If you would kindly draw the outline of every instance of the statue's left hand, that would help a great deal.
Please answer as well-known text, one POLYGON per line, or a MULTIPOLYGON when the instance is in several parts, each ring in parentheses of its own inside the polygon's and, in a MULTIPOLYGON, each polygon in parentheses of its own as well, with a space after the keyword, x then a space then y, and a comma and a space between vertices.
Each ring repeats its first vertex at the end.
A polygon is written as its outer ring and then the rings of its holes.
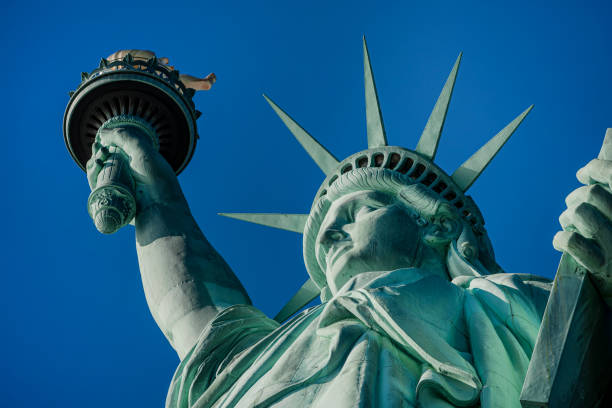
POLYGON ((92 155, 86 165, 89 185, 92 190, 96 188, 98 176, 104 166, 109 154, 109 147, 114 146, 119 147, 127 156, 131 175, 135 183, 135 197, 139 211, 154 204, 161 204, 166 205, 176 202, 183 202, 184 198, 174 172, 170 165, 154 147, 149 137, 133 128, 128 127, 124 128, 103 129, 99 133, 99 139, 92 144, 92 155))
POLYGON ((594 282, 604 298, 612 298, 612 159, 612 138, 608 139, 612 134, 609 130, 607 136, 598 159, 594 159, 576 173, 578 180, 585 185, 575 190, 566 197, 567 208, 558 219, 564 231, 558 232, 553 239, 553 245, 557 250, 567 252, 580 264, 591 272, 594 282))

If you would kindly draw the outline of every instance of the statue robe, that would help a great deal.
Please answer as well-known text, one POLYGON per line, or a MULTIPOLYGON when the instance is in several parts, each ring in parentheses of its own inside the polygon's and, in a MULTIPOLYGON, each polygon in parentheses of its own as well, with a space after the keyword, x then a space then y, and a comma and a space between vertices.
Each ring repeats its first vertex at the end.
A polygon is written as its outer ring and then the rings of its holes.
POLYGON ((549 281, 533 275, 499 274, 477 277, 459 277, 452 281, 412 268, 382 273, 363 273, 349 282, 328 302, 306 310, 280 325, 252 306, 238 305, 223 310, 206 326, 196 344, 179 365, 171 383, 166 404, 167 408, 206 407, 433 407, 520 407, 519 397, 550 289, 549 281))

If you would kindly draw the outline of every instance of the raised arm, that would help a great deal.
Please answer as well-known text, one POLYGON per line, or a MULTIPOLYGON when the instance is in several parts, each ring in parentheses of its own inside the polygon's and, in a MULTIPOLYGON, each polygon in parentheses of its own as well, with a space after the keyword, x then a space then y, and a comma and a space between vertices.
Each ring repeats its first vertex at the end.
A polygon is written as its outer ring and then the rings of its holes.
POLYGON ((116 145, 128 155, 131 169, 136 185, 137 212, 135 219, 137 252, 146 299, 151 312, 158 325, 182 359, 195 343, 204 326, 221 310, 233 304, 250 304, 250 299, 239 281, 228 265, 207 240, 193 218, 173 170, 167 162, 152 146, 147 137, 136 128, 128 127, 101 131, 100 142, 94 143, 92 159, 88 162, 88 177, 91 187, 95 188, 95 181, 108 152, 108 146, 116 145))

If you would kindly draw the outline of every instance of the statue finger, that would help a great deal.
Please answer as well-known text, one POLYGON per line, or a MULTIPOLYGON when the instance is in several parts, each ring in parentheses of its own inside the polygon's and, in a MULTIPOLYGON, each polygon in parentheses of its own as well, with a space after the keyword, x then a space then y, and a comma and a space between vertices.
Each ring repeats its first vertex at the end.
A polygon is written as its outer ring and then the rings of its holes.
POLYGON ((99 163, 100 163, 95 156, 93 156, 87 161, 86 166, 86 172, 88 173, 92 171, 97 167, 101 167, 99 163))
POLYGON ((93 157, 87 162, 87 177, 89 186, 92 190, 96 187, 97 181, 98 176, 100 172, 104 165, 104 161, 93 157))
POLYGON ((595 207, 587 203, 581 203, 579 206, 570 208, 562 213, 560 217, 560 222, 565 230, 578 232, 584 237, 595 241, 604 250, 605 254, 612 253, 612 223, 595 207))
POLYGON ((125 128, 117 128, 113 129, 105 129, 100 132, 100 143, 105 146, 116 146, 123 150, 128 156, 133 157, 138 155, 146 147, 147 143, 143 143, 144 136, 140 132, 125 128))
POLYGON ((95 162, 99 162, 103 163, 107 158, 109 154, 109 152, 108 148, 104 146, 100 146, 96 151, 95 155, 93 157, 95 162))
POLYGON ((593 272, 598 271, 603 266, 605 261, 601 250, 595 242, 587 239, 576 232, 564 231, 560 231, 554 236, 553 243, 553 247, 558 250, 569 253, 576 261, 589 271, 593 272))
POLYGON ((95 156, 93 156, 87 161, 86 166, 86 171, 88 174, 93 171, 97 165, 96 161, 95 156))
POLYGON ((96 140, 91 146, 91 157, 96 156, 94 155, 98 152, 97 151, 102 145, 96 140))
POLYGON ((100 143, 100 142, 97 141, 92 144, 92 157, 98 159, 102 160, 104 161, 109 154, 109 152, 108 148, 100 143))
POLYGON ((612 161, 607 160, 593 159, 584 167, 579 170, 576 175, 578 180, 584 184, 599 183, 609 187, 612 183, 612 161))
POLYGON ((109 153, 108 148, 102 145, 98 142, 94 142, 92 145, 92 154, 90 158, 86 164, 86 171, 89 172, 93 170, 96 166, 101 167, 100 164, 104 162, 107 157, 109 153))
POLYGON ((91 189, 95 188, 97 182, 97 178, 101 170, 104 166, 104 164, 110 153, 108 148, 97 141, 92 144, 92 151, 93 153, 86 165, 86 169, 88 181, 89 185, 91 189))
POLYGON ((599 184, 591 184, 593 185, 583 186, 575 190, 567 196, 566 201, 568 208, 575 207, 584 202, 591 204, 601 212, 605 216, 612 221, 612 193, 606 188, 599 184))

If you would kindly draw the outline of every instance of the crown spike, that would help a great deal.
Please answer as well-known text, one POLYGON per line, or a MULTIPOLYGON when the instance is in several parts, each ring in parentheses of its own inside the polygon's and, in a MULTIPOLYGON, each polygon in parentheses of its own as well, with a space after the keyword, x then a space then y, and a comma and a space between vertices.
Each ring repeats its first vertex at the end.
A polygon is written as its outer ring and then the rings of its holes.
POLYGON ((275 321, 281 323, 287 319, 313 300, 320 295, 320 290, 312 279, 308 279, 298 291, 278 313, 274 318, 275 321))
POLYGON ((325 174, 329 175, 336 169, 339 164, 339 162, 331 153, 306 131, 285 112, 269 98, 264 94, 263 96, 302 146, 325 174))
POLYGON ((240 220, 275 228, 299 233, 303 233, 305 224, 309 214, 290 214, 268 213, 219 213, 219 215, 240 220))
POLYGON ((467 191, 484 170, 520 124, 533 107, 533 104, 511 122, 460 166, 451 176, 453 180, 463 192, 467 191))
POLYGON ((429 117, 423 132, 416 147, 416 151, 428 159, 433 161, 435 157, 443 127, 452 95, 458 70, 463 53, 460 53, 450 73, 434 107, 429 117))
POLYGON ((387 142, 382 115, 380 107, 374 78, 367 46, 366 40, 364 35, 363 40, 364 66, 365 97, 367 132, 368 148, 387 146, 387 142))

